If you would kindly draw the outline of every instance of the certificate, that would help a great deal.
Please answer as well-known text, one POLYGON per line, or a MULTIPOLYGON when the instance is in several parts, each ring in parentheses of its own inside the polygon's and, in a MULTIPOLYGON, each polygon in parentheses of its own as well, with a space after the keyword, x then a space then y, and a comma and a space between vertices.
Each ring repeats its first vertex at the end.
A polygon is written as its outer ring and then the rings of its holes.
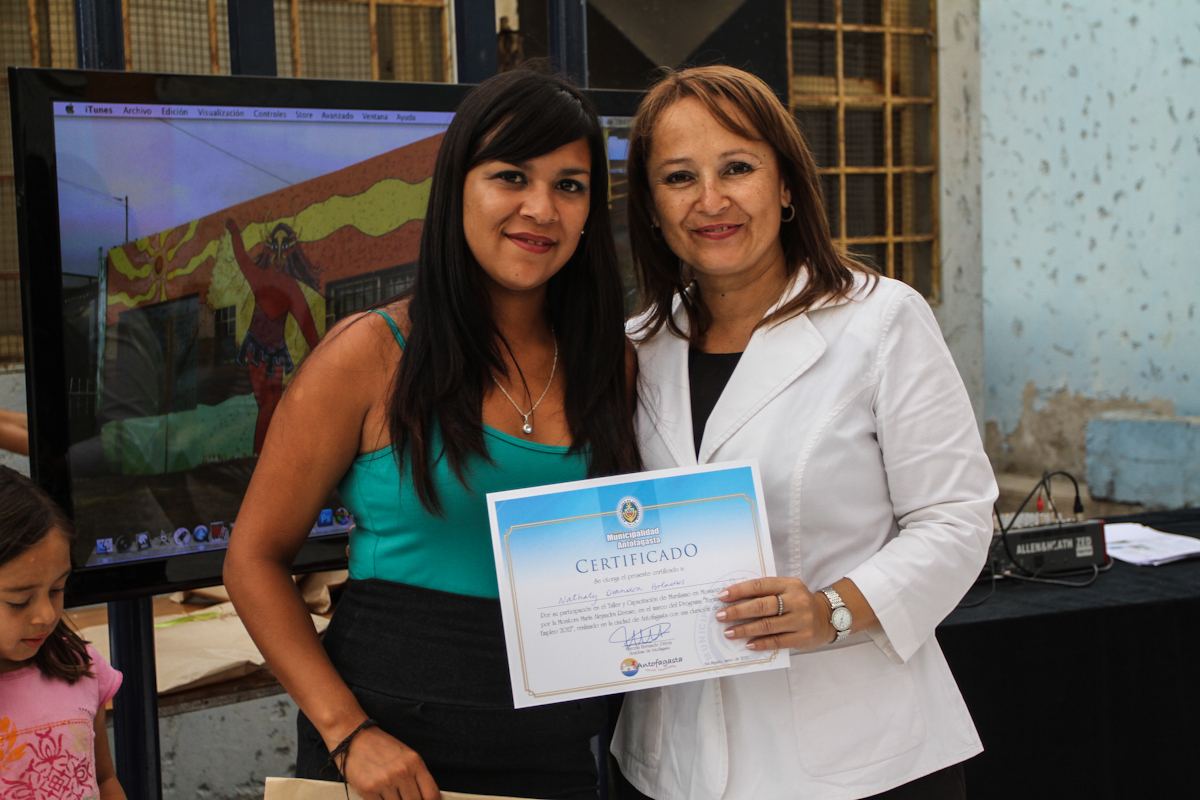
POLYGON ((733 583, 776 574, 756 461, 745 461, 586 480, 487 495, 515 707, 519 708, 788 666, 787 651, 748 651, 744 640, 728 641, 714 613, 724 605, 715 595, 733 583))

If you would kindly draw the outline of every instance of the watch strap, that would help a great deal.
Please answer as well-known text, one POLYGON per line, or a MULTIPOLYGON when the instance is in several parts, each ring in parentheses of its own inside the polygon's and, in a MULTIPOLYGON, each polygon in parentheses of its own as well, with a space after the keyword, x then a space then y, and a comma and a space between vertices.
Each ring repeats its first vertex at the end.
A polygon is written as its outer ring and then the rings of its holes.
MULTIPOLYGON (((839 593, 831 586, 819 590, 827 597, 831 607, 831 626, 833 625, 832 618, 833 612, 840 608, 846 608, 845 604, 839 593)), ((842 643, 850 634, 849 630, 840 630, 833 626, 836 634, 832 644, 842 643)))
POLYGON ((845 604, 840 595, 832 586, 819 590, 826 596, 830 603, 831 607, 831 611, 845 606, 845 604))

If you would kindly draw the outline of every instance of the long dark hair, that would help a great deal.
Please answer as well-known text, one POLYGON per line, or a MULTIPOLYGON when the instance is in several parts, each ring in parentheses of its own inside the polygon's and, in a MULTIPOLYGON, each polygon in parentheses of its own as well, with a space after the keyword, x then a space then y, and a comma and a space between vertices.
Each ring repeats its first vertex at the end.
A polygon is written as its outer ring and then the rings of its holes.
POLYGON ((696 98, 724 128, 744 138, 768 143, 774 150, 785 186, 790 190, 795 211, 794 219, 782 223, 780 233, 788 276, 805 267, 808 279, 802 291, 758 324, 770 324, 802 313, 819 301, 845 297, 854 289, 856 273, 875 276, 875 271, 853 259, 833 241, 823 204, 817 166, 794 120, 766 83, 753 74, 729 66, 713 65, 671 73, 652 88, 640 104, 631 131, 628 160, 630 237, 643 305, 641 332, 652 335, 665 325, 673 334, 687 339, 673 317, 673 299, 678 295, 688 319, 691 340, 702 339, 712 319, 700 293, 686 291, 691 279, 661 235, 653 232, 654 207, 647 166, 656 123, 664 112, 681 99, 696 98))
POLYGON ((610 225, 606 145, 596 113, 587 97, 559 77, 524 69, 500 74, 479 85, 461 103, 439 149, 421 241, 416 281, 407 293, 411 327, 389 406, 389 429, 398 461, 408 456, 414 485, 422 504, 433 513, 442 512, 431 466, 442 457, 465 484, 469 454, 489 458, 483 435, 482 404, 492 374, 508 374, 500 349, 501 335, 493 319, 490 296, 463 234, 463 189, 467 173, 478 164, 493 160, 515 163, 538 157, 585 138, 591 153, 590 206, 585 233, 572 257, 548 282, 545 311, 558 339, 560 368, 565 373, 565 412, 572 438, 571 453, 587 452, 589 476, 617 474, 641 469, 632 421, 633 410, 626 386, 623 295, 610 225), (434 426, 440 434, 440 451, 434 452, 434 426))
MULTIPOLYGON (((0 466, 0 567, 20 556, 57 530, 73 545, 75 539, 73 525, 66 515, 48 495, 27 478, 8 467, 0 466)), ((84 677, 93 677, 85 642, 69 625, 64 616, 33 657, 33 662, 43 674, 73 684, 84 677)))

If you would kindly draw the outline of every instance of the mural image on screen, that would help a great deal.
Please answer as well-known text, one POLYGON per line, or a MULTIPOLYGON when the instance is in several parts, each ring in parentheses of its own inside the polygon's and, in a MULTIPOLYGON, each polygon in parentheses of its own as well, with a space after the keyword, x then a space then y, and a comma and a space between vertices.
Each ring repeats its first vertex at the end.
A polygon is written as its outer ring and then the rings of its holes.
MULTIPOLYGON (((201 117, 138 119, 81 116, 79 108, 55 116, 59 167, 59 183, 67 336, 77 357, 69 360, 72 496, 79 535, 77 563, 94 566, 226 547, 275 406, 302 362, 335 321, 406 289, 413 278, 435 157, 449 114, 425 114, 416 125, 372 124, 359 120, 304 121, 318 111, 281 110, 280 116, 234 121, 201 117), (134 132, 138 153, 116 145, 134 132)), ((624 161, 629 119, 608 118, 614 220, 623 261, 629 260, 624 215, 624 161)), ((313 536, 347 532, 354 522, 334 493, 315 522, 313 536)))

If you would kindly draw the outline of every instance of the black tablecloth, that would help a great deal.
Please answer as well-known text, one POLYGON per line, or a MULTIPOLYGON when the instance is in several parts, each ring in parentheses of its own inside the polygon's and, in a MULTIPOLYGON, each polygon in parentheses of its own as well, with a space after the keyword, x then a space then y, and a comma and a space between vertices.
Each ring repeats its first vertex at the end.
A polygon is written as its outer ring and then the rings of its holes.
MULTIPOLYGON (((1156 567, 1138 567, 1119 562, 1087 588, 1068 588, 1000 580, 992 597, 980 607, 956 609, 938 628, 937 635, 980 733, 986 752, 966 763, 970 799, 1200 797, 1200 562, 1199 558, 1156 567)), ((1142 523, 1157 529, 1200 537, 1200 508, 1108 519, 1142 523)), ((989 586, 982 582, 968 593, 966 604, 983 597, 989 586)))

